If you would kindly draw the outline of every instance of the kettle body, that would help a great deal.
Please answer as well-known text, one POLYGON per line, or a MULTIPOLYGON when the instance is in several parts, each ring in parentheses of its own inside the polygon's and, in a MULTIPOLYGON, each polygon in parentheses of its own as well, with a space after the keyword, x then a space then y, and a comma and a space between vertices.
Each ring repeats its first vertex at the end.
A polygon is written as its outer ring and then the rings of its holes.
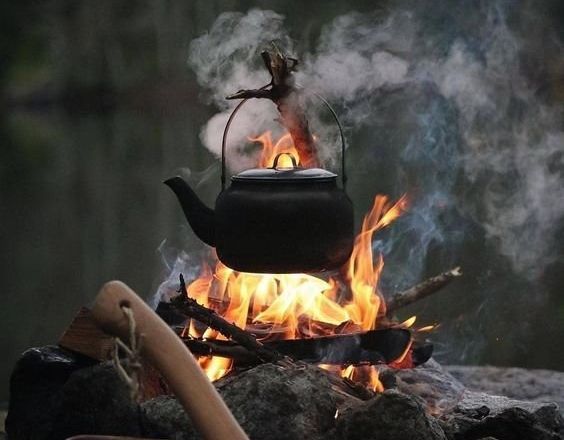
POLYGON ((217 199, 215 213, 215 226, 216 248, 219 259, 228 266, 239 271, 265 273, 319 272, 338 268, 346 262, 351 254, 354 241, 354 229, 353 206, 345 192, 338 187, 335 180, 305 183, 288 181, 274 183, 234 181, 229 188, 222 192, 217 199))
POLYGON ((344 189, 345 179, 345 140, 342 127, 335 113, 328 103, 323 99, 337 123, 341 137, 341 163, 343 187, 337 185, 337 174, 318 168, 303 168, 298 166, 296 158, 287 152, 276 155, 271 168, 250 169, 231 177, 231 185, 226 187, 226 167, 225 156, 227 131, 236 113, 247 100, 246 98, 237 106, 227 122, 223 136, 221 161, 222 167, 221 182, 223 188, 216 201, 215 211, 206 206, 182 178, 174 177, 163 182, 174 191, 191 226, 198 237, 207 244, 216 248, 218 258, 227 266, 237 271, 259 273, 282 273, 317 272, 339 269, 351 255, 354 243, 354 223, 353 206, 344 189), (279 157, 289 155, 292 163, 292 167, 278 167, 279 157))

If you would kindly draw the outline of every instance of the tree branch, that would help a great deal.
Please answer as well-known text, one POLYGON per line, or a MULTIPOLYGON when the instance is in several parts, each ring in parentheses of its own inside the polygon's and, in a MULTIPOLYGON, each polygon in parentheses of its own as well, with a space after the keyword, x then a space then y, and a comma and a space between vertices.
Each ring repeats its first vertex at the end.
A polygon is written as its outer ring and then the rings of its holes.
POLYGON ((391 298, 386 301, 386 315, 390 316, 399 309, 426 297, 436 292, 450 283, 454 279, 462 275, 460 266, 428 279, 421 283, 404 291, 393 294, 391 298))

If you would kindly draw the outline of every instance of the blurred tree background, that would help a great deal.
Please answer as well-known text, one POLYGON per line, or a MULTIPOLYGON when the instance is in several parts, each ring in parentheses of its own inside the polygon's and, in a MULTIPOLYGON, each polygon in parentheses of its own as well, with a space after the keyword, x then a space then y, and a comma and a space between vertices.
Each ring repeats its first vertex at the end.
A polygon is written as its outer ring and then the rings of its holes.
MULTIPOLYGON (((78 308, 92 299, 103 281, 120 278, 148 297, 162 279, 163 267, 158 250, 164 240, 189 250, 202 248, 184 224, 176 202, 160 182, 186 163, 193 170, 206 170, 216 160, 201 144, 198 131, 214 112, 187 65, 189 41, 206 31, 222 11, 246 11, 252 7, 272 9, 286 16, 289 32, 305 52, 314 45, 323 25, 351 10, 367 11, 386 6, 386 0, 313 1, 179 0, 50 0, 44 1, 22 0, 0 4, 0 185, 0 237, 5 247, 0 268, 2 284, 1 330, 0 401, 7 401, 9 372, 20 353, 27 347, 55 342, 78 308)), ((506 316, 501 304, 488 316, 491 321, 460 324, 469 313, 476 318, 488 304, 484 290, 490 288, 483 267, 488 261, 490 271, 503 280, 504 266, 490 256, 482 232, 477 232, 467 241, 466 254, 458 259, 470 275, 447 294, 426 303, 420 312, 430 320, 449 320, 459 345, 468 340, 481 347, 465 358, 462 347, 452 351, 444 339, 439 346, 453 362, 481 362, 561 369, 564 353, 553 349, 554 341, 564 338, 563 261, 557 261, 541 280, 549 295, 533 310, 517 309, 529 316, 519 318, 527 338, 509 339, 495 317, 506 316), (483 264, 473 272, 477 258, 483 264), (474 297, 469 292, 482 292, 474 297)), ((564 100, 561 60, 554 60, 554 67, 542 83, 554 100, 564 100)), ((546 18, 564 35, 562 1, 542 2, 546 18)), ((373 194, 359 181, 354 195, 359 217, 370 203, 373 194)), ((517 287, 510 279, 495 285, 503 297, 517 287)), ((202 189, 206 201, 211 204, 218 188, 202 189)), ((427 275, 449 268, 430 262, 427 275)))

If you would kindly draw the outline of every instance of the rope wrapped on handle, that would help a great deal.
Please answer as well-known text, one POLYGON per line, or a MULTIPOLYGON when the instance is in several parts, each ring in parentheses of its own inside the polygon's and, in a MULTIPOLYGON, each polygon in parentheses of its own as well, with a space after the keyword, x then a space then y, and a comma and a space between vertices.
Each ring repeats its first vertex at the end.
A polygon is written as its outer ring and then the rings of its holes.
POLYGON ((114 337, 114 348, 112 356, 113 365, 121 379, 126 383, 130 390, 132 401, 138 401, 140 396, 140 383, 139 378, 142 367, 140 353, 142 345, 143 335, 136 333, 136 322, 132 309, 126 306, 122 306, 121 308, 128 322, 129 330, 129 345, 124 342, 118 337, 114 337), (125 354, 125 359, 120 359, 120 351, 125 354))
POLYGON ((204 439, 211 440, 248 440, 248 438, 192 355, 173 331, 149 306, 124 283, 117 281, 112 281, 104 285, 97 296, 92 309, 92 314, 98 326, 107 333, 120 338, 131 347, 132 342, 140 335, 144 335, 141 353, 163 376, 183 406, 193 423, 204 439), (133 327, 127 317, 126 309, 130 309, 135 322, 133 327))

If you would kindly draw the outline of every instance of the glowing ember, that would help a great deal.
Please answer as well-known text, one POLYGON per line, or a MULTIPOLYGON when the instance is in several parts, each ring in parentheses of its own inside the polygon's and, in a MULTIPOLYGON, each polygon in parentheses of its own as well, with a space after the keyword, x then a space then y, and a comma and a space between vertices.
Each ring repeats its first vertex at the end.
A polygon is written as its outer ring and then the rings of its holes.
MULTIPOLYGON (((208 265, 204 265, 200 277, 190 284, 187 291, 189 296, 204 305, 212 308, 223 317, 243 328, 248 327, 267 338, 278 338, 291 339, 332 334, 339 325, 341 334, 376 329, 378 317, 385 315, 385 303, 377 286, 384 264, 382 255, 373 260, 372 241, 374 233, 387 226, 402 214, 408 208, 405 195, 392 205, 385 196, 376 196, 371 210, 364 218, 361 231, 357 236, 352 254, 344 270, 347 286, 344 290, 333 277, 326 280, 307 274, 257 274, 236 272, 217 261, 213 274, 208 265), (338 295, 345 290, 348 295, 338 295)), ((261 143, 263 147, 260 158, 260 167, 272 166, 274 158, 278 153, 289 153, 298 158, 298 154, 288 133, 273 144, 271 133, 267 132, 253 140, 261 143)), ((339 370, 341 375, 366 384, 378 392, 384 388, 378 378, 378 371, 372 366, 348 367, 339 370)), ((211 357, 199 359, 200 364, 210 379, 215 380, 226 374, 231 367, 231 360, 224 358, 211 357)), ((220 334, 208 328, 202 333, 192 321, 187 331, 193 337, 224 339, 220 334)), ((281 156, 278 166, 291 166, 291 160, 286 156, 281 156)), ((400 325, 408 327, 414 324, 415 316, 400 325)), ((405 362, 410 346, 396 362, 405 362)), ((332 370, 336 367, 325 367, 332 370)))

